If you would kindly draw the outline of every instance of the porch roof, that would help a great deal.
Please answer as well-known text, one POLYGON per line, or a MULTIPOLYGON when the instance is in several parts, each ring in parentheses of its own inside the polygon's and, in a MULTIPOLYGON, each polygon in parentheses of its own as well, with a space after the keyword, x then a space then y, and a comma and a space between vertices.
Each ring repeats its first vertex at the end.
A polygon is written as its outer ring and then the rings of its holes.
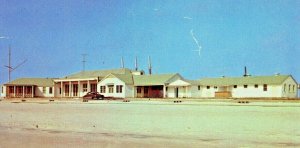
POLYGON ((21 78, 14 80, 8 83, 4 84, 6 86, 35 86, 48 87, 52 87, 54 84, 53 78, 21 78))
POLYGON ((179 74, 154 74, 152 75, 133 75, 134 85, 137 86, 147 86, 162 85, 166 85, 164 84, 169 83, 169 80, 175 76, 179 74))

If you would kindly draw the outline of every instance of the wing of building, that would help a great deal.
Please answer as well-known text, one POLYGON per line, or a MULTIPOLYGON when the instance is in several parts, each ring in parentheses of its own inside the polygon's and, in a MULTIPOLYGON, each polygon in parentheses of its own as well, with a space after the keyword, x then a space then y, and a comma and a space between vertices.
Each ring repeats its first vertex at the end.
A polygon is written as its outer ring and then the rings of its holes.
POLYGON ((7 97, 8 98, 24 98, 43 97, 54 97, 54 83, 53 78, 20 78, 5 84, 4 85, 2 89, 3 96, 7 97))
POLYGON ((257 76, 237 77, 233 77, 211 78, 207 78, 199 80, 199 84, 201 88, 201 97, 223 97, 244 98, 256 98, 260 97, 271 98, 277 97, 284 98, 296 98, 298 93, 297 84, 294 78, 290 75, 274 75, 270 76, 257 76))

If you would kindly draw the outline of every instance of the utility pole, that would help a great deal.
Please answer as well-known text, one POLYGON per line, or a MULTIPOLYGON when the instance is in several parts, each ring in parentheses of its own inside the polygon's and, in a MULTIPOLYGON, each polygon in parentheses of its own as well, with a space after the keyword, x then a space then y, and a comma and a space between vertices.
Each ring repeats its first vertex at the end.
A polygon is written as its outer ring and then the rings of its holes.
POLYGON ((85 71, 85 67, 86 59, 87 54, 82 54, 82 59, 83 57, 82 61, 83 67, 82 71, 84 72, 85 71))
POLYGON ((8 65, 6 65, 4 66, 8 68, 8 82, 12 81, 11 80, 11 75, 12 71, 13 71, 23 64, 27 61, 27 59, 22 62, 16 66, 14 67, 12 67, 11 62, 11 47, 9 44, 9 52, 8 56, 10 56, 8 58, 9 62, 8 60, 8 65))

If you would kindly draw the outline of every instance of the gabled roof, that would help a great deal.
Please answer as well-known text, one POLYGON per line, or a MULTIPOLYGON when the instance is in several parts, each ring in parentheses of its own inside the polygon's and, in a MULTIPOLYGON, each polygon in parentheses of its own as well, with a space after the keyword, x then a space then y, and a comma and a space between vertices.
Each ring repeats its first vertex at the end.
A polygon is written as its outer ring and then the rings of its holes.
POLYGON ((132 85, 133 83, 133 78, 132 74, 128 73, 124 74, 115 74, 111 73, 113 74, 109 74, 112 75, 124 82, 126 84, 132 85))
POLYGON ((255 84, 270 84, 268 85, 275 84, 281 84, 291 75, 276 75, 272 76, 257 76, 239 77, 232 77, 214 78, 208 78, 200 79, 199 82, 202 85, 208 85, 223 86, 236 85, 255 84))
POLYGON ((165 85, 165 83, 171 83, 169 82, 173 77, 177 76, 181 77, 180 75, 176 73, 177 74, 160 74, 144 75, 133 75, 134 85, 137 86, 142 86, 165 85))
POLYGON ((103 78, 108 75, 112 73, 117 74, 124 74, 132 72, 129 69, 125 68, 119 68, 121 69, 117 69, 101 70, 84 71, 83 71, 69 75, 66 76, 61 79, 71 79, 88 78, 96 78, 98 77, 103 78))
POLYGON ((37 86, 46 87, 50 87, 54 85, 54 81, 52 80, 55 78, 21 78, 17 79, 3 85, 14 85, 21 86, 19 85, 28 86, 37 86))

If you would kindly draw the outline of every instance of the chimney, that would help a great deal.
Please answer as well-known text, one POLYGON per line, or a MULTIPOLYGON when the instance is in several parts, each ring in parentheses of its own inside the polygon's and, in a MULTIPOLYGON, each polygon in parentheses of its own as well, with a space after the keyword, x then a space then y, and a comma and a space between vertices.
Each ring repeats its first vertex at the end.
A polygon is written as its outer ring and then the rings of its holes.
POLYGON ((135 69, 137 72, 138 68, 137 57, 135 57, 135 69))
POLYGON ((242 76, 247 77, 248 76, 247 71, 247 67, 245 65, 244 70, 244 75, 242 76))
POLYGON ((152 73, 152 68, 150 56, 148 56, 148 63, 149 75, 153 74, 152 73))

